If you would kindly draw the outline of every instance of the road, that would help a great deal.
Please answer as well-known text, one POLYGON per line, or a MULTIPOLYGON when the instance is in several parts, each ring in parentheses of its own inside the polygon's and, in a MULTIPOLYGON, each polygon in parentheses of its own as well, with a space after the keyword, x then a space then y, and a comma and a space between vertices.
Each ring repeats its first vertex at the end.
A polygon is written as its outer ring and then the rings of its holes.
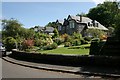
POLYGON ((79 75, 71 74, 67 73, 63 73, 59 72, 49 71, 37 69, 26 67, 14 64, 7 62, 3 60, 2 61, 2 78, 80 78, 83 76, 79 75))

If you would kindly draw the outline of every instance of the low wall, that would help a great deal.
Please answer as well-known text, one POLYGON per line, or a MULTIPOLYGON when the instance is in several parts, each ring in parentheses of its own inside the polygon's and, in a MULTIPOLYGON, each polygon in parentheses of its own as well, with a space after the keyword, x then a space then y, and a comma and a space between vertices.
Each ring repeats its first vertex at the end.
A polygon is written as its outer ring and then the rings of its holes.
POLYGON ((115 57, 109 56, 102 56, 86 55, 81 56, 83 55, 69 55, 53 54, 47 54, 35 53, 21 52, 23 51, 12 50, 12 54, 11 56, 17 59, 20 59, 29 61, 42 62, 52 64, 67 65, 74 66, 87 65, 102 66, 107 66, 112 67, 112 66, 116 67, 120 66, 120 57, 114 56, 115 57))

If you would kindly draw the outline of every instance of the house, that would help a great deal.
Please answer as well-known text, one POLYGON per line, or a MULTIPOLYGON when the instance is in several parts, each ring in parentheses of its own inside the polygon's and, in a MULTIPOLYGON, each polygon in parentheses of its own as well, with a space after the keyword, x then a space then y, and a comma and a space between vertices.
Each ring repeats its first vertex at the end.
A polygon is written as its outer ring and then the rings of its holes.
POLYGON ((79 16, 73 16, 69 15, 66 20, 65 18, 63 22, 60 22, 58 19, 56 22, 58 25, 58 31, 60 34, 64 34, 65 33, 70 35, 74 33, 75 32, 83 34, 81 35, 84 36, 89 35, 84 32, 88 29, 97 29, 105 31, 109 30, 101 24, 95 20, 93 20, 87 17, 79 16))
POLYGON ((46 27, 36 26, 32 29, 36 32, 40 32, 49 34, 53 34, 54 28, 52 27, 46 27))
POLYGON ((33 28, 35 32, 44 32, 44 27, 40 26, 36 26, 33 28))
POLYGON ((56 20, 56 24, 58 25, 58 30, 60 34, 64 34, 62 27, 64 22, 64 20, 56 20))
POLYGON ((53 34, 54 28, 52 27, 45 27, 44 33, 51 34, 53 34))

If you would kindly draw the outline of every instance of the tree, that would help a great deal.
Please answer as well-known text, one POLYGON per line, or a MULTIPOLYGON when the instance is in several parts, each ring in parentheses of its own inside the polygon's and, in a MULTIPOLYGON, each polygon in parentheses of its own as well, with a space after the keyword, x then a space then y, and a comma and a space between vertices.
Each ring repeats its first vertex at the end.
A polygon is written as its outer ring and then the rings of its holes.
POLYGON ((107 1, 102 4, 98 4, 97 7, 90 9, 88 14, 87 15, 88 17, 94 20, 96 20, 102 24, 107 27, 115 27, 116 26, 115 21, 115 17, 118 13, 119 9, 118 6, 118 2, 113 1, 115 2, 113 2, 107 1))
POLYGON ((116 20, 115 21, 116 23, 115 34, 116 37, 119 38, 120 41, 120 12, 117 16, 116 14, 116 20))
POLYGON ((50 27, 57 28, 57 26, 56 22, 50 22, 44 27, 50 27))
POLYGON ((82 13, 75 15, 77 16, 81 16, 79 15, 86 17, 87 15, 85 13, 81 12, 82 13))
POLYGON ((107 34, 103 31, 96 29, 88 29, 87 28, 86 33, 89 34, 94 38, 102 38, 100 37, 107 34))
POLYGON ((18 22, 18 20, 12 18, 9 20, 5 20, 7 19, 2 20, 2 25, 3 37, 5 36, 8 37, 10 36, 16 38, 14 37, 18 34, 23 34, 21 33, 20 32, 22 24, 18 22))

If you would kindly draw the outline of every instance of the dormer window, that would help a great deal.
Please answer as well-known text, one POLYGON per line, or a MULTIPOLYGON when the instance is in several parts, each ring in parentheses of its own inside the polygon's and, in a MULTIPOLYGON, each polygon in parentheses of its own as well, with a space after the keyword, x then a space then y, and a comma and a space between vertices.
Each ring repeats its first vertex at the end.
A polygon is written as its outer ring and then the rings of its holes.
POLYGON ((94 24, 90 24, 91 28, 93 25, 94 24))
POLYGON ((88 26, 90 26, 90 22, 88 22, 88 26))
POLYGON ((98 23, 96 23, 96 27, 98 27, 98 23))

